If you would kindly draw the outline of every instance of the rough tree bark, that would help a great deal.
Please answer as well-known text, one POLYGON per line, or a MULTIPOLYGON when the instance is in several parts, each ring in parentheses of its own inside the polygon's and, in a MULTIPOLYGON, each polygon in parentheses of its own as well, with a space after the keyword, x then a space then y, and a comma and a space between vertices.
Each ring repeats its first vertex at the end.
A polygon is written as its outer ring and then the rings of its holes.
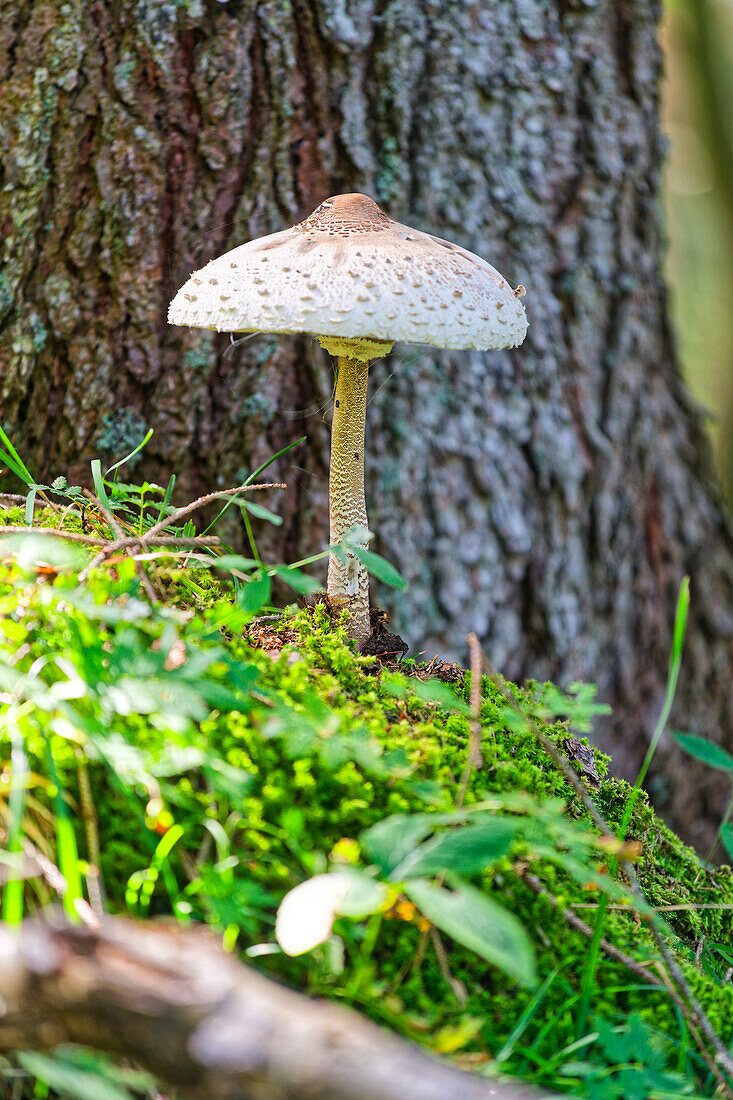
MULTIPOLYGON (((410 580, 410 591, 393 601, 394 623, 418 650, 463 656, 467 632, 476 630, 494 665, 511 677, 593 678, 616 712, 600 733, 624 772, 634 771, 662 701, 675 592, 684 572, 692 574, 692 617, 675 722, 731 744, 733 725, 733 541, 714 485, 701 420, 680 383, 659 266, 663 239, 658 194, 664 144, 658 129, 660 54, 656 38, 657 0, 495 0, 493 4, 408 0, 13 0, 0 13, 3 268, 0 278, 2 419, 38 475, 85 478, 89 458, 101 452, 119 456, 147 424, 156 432, 139 473, 160 481, 176 471, 179 496, 228 483, 301 433, 308 442, 274 472, 290 483, 278 503, 285 525, 262 533, 263 549, 281 556, 311 551, 327 539, 327 462, 332 368, 313 342, 258 336, 230 352, 225 337, 167 327, 165 303, 192 269, 244 239, 293 223, 330 193, 358 189, 374 195, 393 216, 467 245, 528 288, 529 339, 520 351, 489 355, 402 348, 374 369, 367 431, 369 512, 380 549, 410 580)), ((686 767, 657 774, 657 800, 694 839, 703 839, 696 821, 718 813, 725 793, 707 773, 686 767)))

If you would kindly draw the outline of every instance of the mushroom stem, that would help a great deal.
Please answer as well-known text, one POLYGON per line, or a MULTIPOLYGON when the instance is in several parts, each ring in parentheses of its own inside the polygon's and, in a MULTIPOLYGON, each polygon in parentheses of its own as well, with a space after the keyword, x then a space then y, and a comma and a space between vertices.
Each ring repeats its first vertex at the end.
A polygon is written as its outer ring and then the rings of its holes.
MULTIPOLYGON (((364 446, 369 362, 340 355, 338 361, 332 430, 329 490, 330 540, 332 544, 340 542, 354 525, 367 529, 367 516, 364 489, 364 446)), ((328 593, 332 606, 338 610, 347 609, 349 614, 348 632, 361 650, 370 635, 369 581, 366 569, 354 553, 347 549, 345 562, 332 554, 329 559, 328 593)))

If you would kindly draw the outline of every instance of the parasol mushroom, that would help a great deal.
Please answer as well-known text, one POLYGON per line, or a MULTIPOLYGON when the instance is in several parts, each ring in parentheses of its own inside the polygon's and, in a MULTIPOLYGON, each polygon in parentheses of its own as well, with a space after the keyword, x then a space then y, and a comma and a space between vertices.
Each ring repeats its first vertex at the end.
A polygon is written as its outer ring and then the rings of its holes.
MULTIPOLYGON (((452 349, 495 349, 520 345, 528 325, 522 303, 523 287, 513 291, 505 279, 485 261, 459 246, 392 220, 365 194, 341 194, 325 200, 302 223, 235 248, 192 275, 172 300, 167 319, 173 324, 233 332, 311 333, 337 361, 329 485, 330 543, 340 543, 352 528, 368 528, 364 489, 364 443, 369 361, 387 354, 397 340, 452 349)), ((327 591, 333 608, 348 610, 349 634, 362 649, 370 634, 368 574, 357 554, 349 547, 343 555, 330 554, 327 591)))

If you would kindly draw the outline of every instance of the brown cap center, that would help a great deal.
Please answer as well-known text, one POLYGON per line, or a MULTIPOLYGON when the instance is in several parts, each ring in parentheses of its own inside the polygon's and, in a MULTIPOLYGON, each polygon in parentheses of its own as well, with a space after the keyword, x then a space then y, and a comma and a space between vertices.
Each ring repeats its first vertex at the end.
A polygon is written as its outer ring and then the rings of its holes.
POLYGON ((304 221, 294 226, 295 230, 316 231, 336 234, 380 231, 387 228, 392 221, 369 196, 359 193, 337 195, 324 200, 304 221))

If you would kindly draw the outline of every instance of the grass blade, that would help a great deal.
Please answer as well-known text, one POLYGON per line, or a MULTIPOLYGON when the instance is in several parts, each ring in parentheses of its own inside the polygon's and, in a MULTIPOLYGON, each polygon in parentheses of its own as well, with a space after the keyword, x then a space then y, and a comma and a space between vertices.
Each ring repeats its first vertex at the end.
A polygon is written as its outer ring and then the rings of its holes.
MULTIPOLYGON (((669 718, 678 682, 689 606, 689 576, 684 576, 680 587, 676 610, 672 645, 666 689, 662 709, 654 730, 648 750, 627 802, 618 832, 619 839, 624 840, 638 794, 669 718)), ((600 953, 600 943, 603 936, 609 901, 608 895, 603 894, 600 900, 581 984, 581 999, 576 1033, 579 1037, 585 1031, 600 953)), ((609 862, 609 869, 612 874, 616 866, 616 859, 609 862)))
POLYGON ((154 433, 153 429, 149 429, 146 435, 133 451, 110 467, 106 470, 105 477, 109 477, 112 472, 117 470, 135 456, 147 443, 154 433))
MULTIPOLYGON (((244 485, 249 485, 253 483, 257 477, 280 457, 288 452, 303 442, 308 438, 304 436, 299 439, 287 445, 271 457, 251 474, 245 479, 244 485)), ((202 533, 204 535, 210 531, 232 505, 236 503, 241 505, 242 501, 232 496, 227 502, 212 522, 206 528, 202 533)), ((271 522, 282 523, 278 516, 278 520, 271 520, 271 522)), ((245 518, 245 525, 248 523, 245 518)))
POLYGON ((689 605, 689 577, 685 576, 682 581, 679 592, 676 611, 673 638, 666 689, 662 709, 654 730, 649 747, 627 803, 619 831, 620 839, 624 838, 639 791, 643 783, 670 715, 676 691, 680 671, 689 605))
POLYGON ((0 442, 2 442, 7 450, 0 450, 0 458, 16 476, 28 486, 30 487, 34 484, 34 480, 30 472, 23 462, 9 438, 0 426, 0 442))
POLYGON ((510 1058, 515 1046, 527 1028, 540 1006, 548 990, 558 975, 560 969, 556 968, 547 977, 532 998, 520 1017, 512 1031, 494 1057, 494 1065, 500 1065, 510 1058))
POLYGON ((265 507, 255 502, 243 498, 237 501, 241 508, 245 509, 254 517, 265 520, 277 526, 282 525, 282 518, 265 507))
MULTIPOLYGON (((12 734, 11 769, 8 815, 8 832, 7 849, 10 854, 20 854, 22 850, 22 823, 25 800, 25 780, 28 773, 28 764, 19 730, 16 725, 12 734)), ((23 896, 24 884, 21 878, 13 879, 11 870, 9 879, 3 889, 2 919, 11 927, 20 924, 23 918, 23 896)))
POLYGON ((293 449, 297 446, 305 441, 307 437, 305 436, 287 445, 271 457, 251 474, 244 483, 246 485, 252 484, 259 476, 263 472, 280 457, 293 449))
POLYGON ((33 486, 27 494, 25 506, 25 522, 27 527, 32 527, 33 523, 35 498, 37 494, 37 488, 33 486))
POLYGON ((73 920, 78 918, 76 903, 83 895, 77 843, 70 815, 60 786, 51 744, 47 737, 46 742, 46 758, 49 777, 53 786, 53 795, 56 818, 57 856, 59 869, 66 882, 66 889, 63 898, 63 906, 68 916, 73 920))
POLYGON ((91 470, 97 497, 104 507, 111 511, 111 507, 104 483, 104 480, 101 471, 101 464, 100 460, 96 459, 91 461, 91 470))

